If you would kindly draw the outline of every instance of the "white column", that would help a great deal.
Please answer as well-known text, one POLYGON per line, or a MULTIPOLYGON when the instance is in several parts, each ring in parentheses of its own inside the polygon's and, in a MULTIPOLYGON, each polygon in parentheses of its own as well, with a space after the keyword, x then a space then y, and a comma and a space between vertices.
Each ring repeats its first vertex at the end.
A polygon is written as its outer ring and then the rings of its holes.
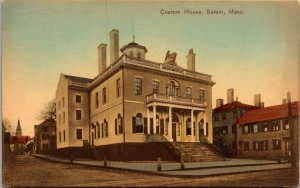
POLYGON ((196 128, 196 141, 199 141, 199 124, 198 120, 199 120, 198 116, 198 112, 196 116, 196 122, 195 120, 196 124, 195 122, 196 126, 195 124, 196 128))
POLYGON ((150 134, 150 110, 148 106, 147 109, 147 134, 150 134))
POLYGON ((206 113, 204 110, 203 114, 203 118, 204 122, 203 123, 204 134, 206 137, 206 113))
POLYGON ((190 141, 194 142, 195 141, 194 138, 194 115, 193 114, 194 110, 192 108, 191 113, 191 138, 192 140, 190 141))
POLYGON ((173 108, 169 107, 169 117, 168 132, 169 140, 172 141, 172 109, 173 108))
POLYGON ((153 109, 153 134, 156 134, 156 107, 154 104, 153 109))

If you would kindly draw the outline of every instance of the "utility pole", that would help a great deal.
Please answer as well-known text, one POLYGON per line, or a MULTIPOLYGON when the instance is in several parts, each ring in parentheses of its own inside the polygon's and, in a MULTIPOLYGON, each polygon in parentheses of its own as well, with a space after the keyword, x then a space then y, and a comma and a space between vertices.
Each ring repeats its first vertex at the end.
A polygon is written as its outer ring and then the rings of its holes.
POLYGON ((292 168, 295 168, 296 166, 297 161, 296 160, 295 153, 296 147, 295 149, 294 139, 295 135, 294 134, 294 127, 292 115, 291 97, 290 92, 289 91, 287 94, 287 100, 288 104, 287 102, 288 110, 288 117, 290 132, 290 141, 291 157, 291 162, 292 168))

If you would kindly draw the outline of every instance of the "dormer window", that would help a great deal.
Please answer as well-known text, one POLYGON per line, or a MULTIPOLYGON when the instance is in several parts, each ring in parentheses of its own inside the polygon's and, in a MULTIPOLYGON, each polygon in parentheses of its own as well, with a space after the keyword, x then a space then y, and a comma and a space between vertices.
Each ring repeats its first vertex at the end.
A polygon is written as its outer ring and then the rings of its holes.
POLYGON ((139 51, 137 54, 137 58, 140 59, 141 59, 141 53, 139 51))

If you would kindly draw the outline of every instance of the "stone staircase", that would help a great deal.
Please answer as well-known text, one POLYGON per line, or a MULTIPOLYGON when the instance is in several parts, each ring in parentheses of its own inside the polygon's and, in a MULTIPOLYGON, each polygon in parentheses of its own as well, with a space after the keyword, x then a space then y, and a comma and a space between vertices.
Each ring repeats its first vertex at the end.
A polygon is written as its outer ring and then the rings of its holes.
POLYGON ((171 152, 176 159, 176 160, 180 161, 181 158, 183 158, 185 162, 200 162, 213 161, 217 161, 224 160, 224 158, 220 150, 215 146, 214 145, 207 142, 169 142, 163 135, 157 134, 153 134, 151 135, 147 135, 147 142, 160 142, 164 144, 167 149, 171 152))
POLYGON ((186 162, 200 162, 213 161, 217 161, 224 160, 224 158, 219 150, 213 145, 208 143, 190 142, 174 142, 173 144, 176 148, 176 149, 180 151, 181 156, 184 160, 186 162))

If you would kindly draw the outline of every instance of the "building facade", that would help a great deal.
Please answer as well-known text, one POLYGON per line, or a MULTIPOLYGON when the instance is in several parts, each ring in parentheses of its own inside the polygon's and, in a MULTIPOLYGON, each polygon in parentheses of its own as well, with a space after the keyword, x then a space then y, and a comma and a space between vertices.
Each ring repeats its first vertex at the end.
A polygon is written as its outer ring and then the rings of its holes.
POLYGON ((298 145, 299 139, 299 102, 293 102, 289 105, 288 103, 280 105, 267 107, 253 110, 246 112, 238 121, 238 128, 237 132, 238 136, 237 142, 238 150, 238 157, 243 158, 263 158, 270 159, 289 158, 291 154, 291 136, 292 134, 295 146, 299 153, 298 145))
POLYGON ((134 42, 128 44, 119 49, 119 31, 114 29, 110 33, 110 64, 106 67, 107 61, 106 52, 107 44, 98 45, 98 66, 99 74, 93 79, 89 79, 61 74, 56 93, 57 129, 57 148, 62 150, 68 148, 82 147, 84 142, 97 147, 103 147, 107 149, 114 146, 127 144, 127 148, 123 147, 116 152, 122 153, 138 143, 146 146, 150 135, 160 135, 170 142, 198 142, 203 138, 212 144, 212 87, 214 83, 211 76, 195 71, 195 54, 191 48, 187 55, 187 70, 176 63, 176 53, 167 52, 165 60, 161 63, 151 61, 146 59, 147 48, 134 42))
POLYGON ((34 128, 35 137, 34 138, 34 151, 37 153, 54 153, 56 149, 56 124, 55 120, 51 119, 48 119, 38 125, 35 125, 34 128))
POLYGON ((237 157, 237 126, 236 122, 246 111, 254 109, 258 107, 242 103, 237 100, 237 98, 234 102, 234 89, 232 88, 227 90, 227 104, 223 104, 223 99, 216 99, 216 107, 213 111, 213 142, 218 148, 222 150, 223 154, 228 157, 237 157))

